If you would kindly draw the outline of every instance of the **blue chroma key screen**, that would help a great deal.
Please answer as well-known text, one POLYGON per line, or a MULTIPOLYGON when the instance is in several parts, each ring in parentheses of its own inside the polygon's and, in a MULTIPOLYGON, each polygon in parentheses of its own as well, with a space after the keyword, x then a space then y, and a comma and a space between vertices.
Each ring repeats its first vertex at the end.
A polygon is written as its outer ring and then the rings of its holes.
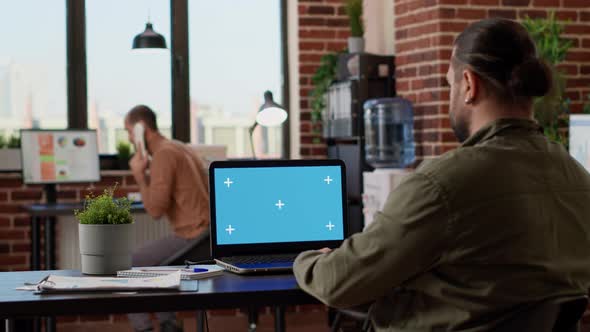
POLYGON ((344 239, 341 170, 339 166, 299 166, 291 167, 214 168, 217 243, 222 245, 239 244, 289 242, 337 240, 344 239))

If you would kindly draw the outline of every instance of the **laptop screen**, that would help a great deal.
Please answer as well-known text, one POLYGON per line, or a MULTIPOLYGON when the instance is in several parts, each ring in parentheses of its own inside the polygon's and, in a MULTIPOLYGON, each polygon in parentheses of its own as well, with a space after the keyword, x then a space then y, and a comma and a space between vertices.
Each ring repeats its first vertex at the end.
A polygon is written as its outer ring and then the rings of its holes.
POLYGON ((345 236, 345 210, 343 197, 344 187, 342 180, 343 170, 341 165, 299 166, 227 167, 220 168, 212 167, 212 213, 216 245, 240 245, 270 243, 342 241, 345 236))

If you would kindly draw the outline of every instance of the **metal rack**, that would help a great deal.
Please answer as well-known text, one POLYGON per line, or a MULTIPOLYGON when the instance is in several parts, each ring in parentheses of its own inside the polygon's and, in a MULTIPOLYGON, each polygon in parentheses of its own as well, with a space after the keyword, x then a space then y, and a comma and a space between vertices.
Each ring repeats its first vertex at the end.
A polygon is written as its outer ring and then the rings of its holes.
POLYGON ((363 105, 366 100, 374 98, 394 97, 396 93, 395 88, 395 77, 394 56, 384 56, 361 53, 341 54, 338 60, 337 79, 330 87, 327 94, 327 107, 323 119, 323 135, 326 140, 329 158, 341 159, 345 162, 347 170, 347 191, 350 234, 362 231, 364 224, 362 209, 363 172, 372 170, 371 166, 366 163, 364 146, 365 142, 363 114, 363 105))

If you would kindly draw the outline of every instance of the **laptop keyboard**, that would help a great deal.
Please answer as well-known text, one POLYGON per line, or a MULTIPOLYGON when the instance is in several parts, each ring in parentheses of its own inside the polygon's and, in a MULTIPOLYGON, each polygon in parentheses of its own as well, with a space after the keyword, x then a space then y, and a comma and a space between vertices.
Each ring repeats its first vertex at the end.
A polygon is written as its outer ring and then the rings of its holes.
POLYGON ((232 264, 261 264, 272 263, 293 262, 298 254, 282 254, 280 255, 274 255, 252 256, 236 256, 224 257, 222 260, 225 262, 232 264))

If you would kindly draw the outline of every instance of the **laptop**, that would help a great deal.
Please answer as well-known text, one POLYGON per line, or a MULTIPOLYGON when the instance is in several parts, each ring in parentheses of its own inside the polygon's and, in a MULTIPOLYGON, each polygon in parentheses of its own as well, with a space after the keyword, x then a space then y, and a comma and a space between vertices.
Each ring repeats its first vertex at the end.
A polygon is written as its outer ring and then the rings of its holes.
POLYGON ((347 214, 345 174, 345 164, 340 160, 243 160, 241 161, 216 161, 211 164, 209 169, 211 216, 211 253, 216 263, 230 271, 241 274, 263 272, 292 271, 293 261, 299 252, 327 247, 333 248, 340 245, 347 234, 347 214))

